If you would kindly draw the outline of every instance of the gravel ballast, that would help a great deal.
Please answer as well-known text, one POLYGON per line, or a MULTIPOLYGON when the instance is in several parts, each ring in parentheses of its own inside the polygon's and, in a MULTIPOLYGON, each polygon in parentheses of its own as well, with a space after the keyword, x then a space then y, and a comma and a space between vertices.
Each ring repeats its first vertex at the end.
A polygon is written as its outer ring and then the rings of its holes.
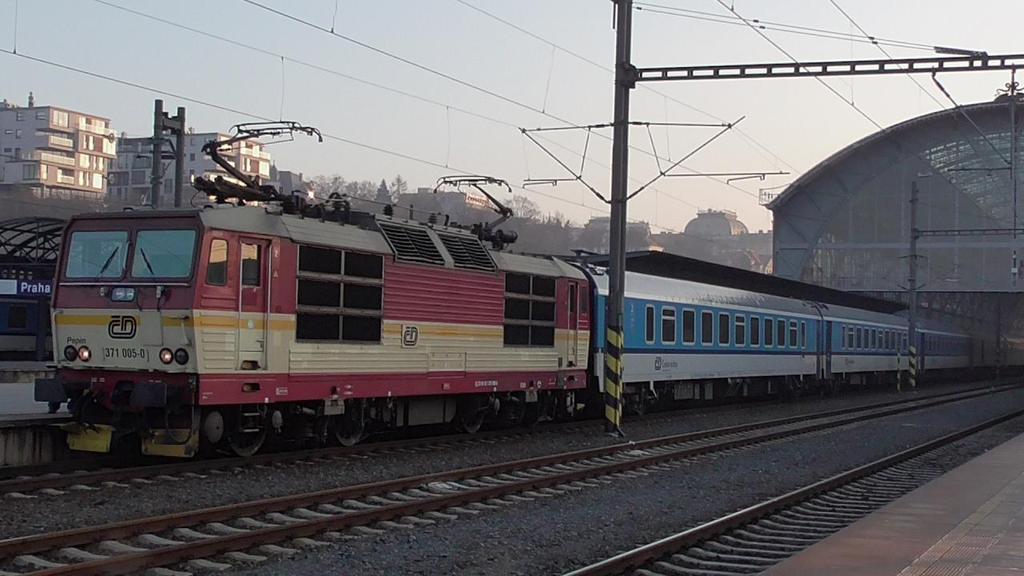
MULTIPOLYGON (((127 488, 103 487, 96 491, 72 492, 58 496, 41 495, 30 499, 3 498, 4 515, 0 515, 0 538, 88 526, 123 520, 374 481, 498 462, 615 443, 620 441, 588 428, 571 432, 561 431, 491 441, 485 444, 458 443, 449 448, 419 452, 399 452, 304 465, 298 464, 240 469, 224 474, 211 474, 204 478, 186 478, 176 481, 154 480, 152 484, 133 484, 127 488)), ((873 392, 826 398, 809 398, 793 403, 757 403, 725 408, 683 412, 672 418, 657 417, 626 422, 629 439, 639 439, 860 405, 954 390, 954 386, 928 388, 918 393, 873 392)))
MULTIPOLYGON (((559 574, 693 526, 939 436, 1024 407, 1024 391, 1017 391, 846 426, 767 444, 633 480, 618 480, 605 486, 524 503, 415 530, 393 531, 308 552, 293 560, 278 560, 236 573, 256 576, 332 573, 357 574, 559 574)), ((966 439, 931 456, 934 462, 948 470, 1024 431, 1024 417, 966 439)))

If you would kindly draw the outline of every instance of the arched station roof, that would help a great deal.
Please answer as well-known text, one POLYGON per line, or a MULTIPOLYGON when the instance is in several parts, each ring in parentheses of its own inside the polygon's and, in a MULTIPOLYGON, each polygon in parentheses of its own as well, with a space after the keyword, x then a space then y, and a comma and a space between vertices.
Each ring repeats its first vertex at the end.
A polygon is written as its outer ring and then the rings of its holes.
POLYGON ((774 215, 774 254, 776 275, 846 290, 893 291, 905 284, 910 224, 909 194, 915 179, 919 187, 918 228, 934 230, 971 229, 997 229, 1008 232, 974 236, 921 238, 923 291, 1017 291, 1024 283, 1011 275, 1014 250, 1024 258, 1024 235, 1008 233, 1009 229, 1022 227, 1020 205, 1024 199, 1014 192, 1014 172, 1020 181, 1019 151, 1015 170, 1010 170, 1012 122, 1018 141, 1024 118, 1024 102, 1003 95, 996 100, 933 113, 907 120, 861 139, 834 154, 806 172, 768 205, 774 215))
POLYGON ((66 221, 61 219, 41 217, 26 217, 0 221, 0 263, 9 264, 52 264, 56 262, 66 221))

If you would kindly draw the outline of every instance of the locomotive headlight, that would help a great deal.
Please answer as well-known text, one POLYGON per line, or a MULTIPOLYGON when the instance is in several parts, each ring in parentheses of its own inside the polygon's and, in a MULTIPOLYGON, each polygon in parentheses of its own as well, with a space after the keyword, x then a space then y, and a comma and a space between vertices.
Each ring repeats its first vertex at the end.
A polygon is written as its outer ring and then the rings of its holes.
POLYGON ((64 348, 63 354, 66 360, 70 362, 75 360, 78 355, 78 351, 73 345, 69 345, 64 348))
POLYGON ((88 362, 91 358, 91 351, 87 346, 83 346, 78 349, 77 354, 79 359, 83 362, 88 362))
POLYGON ((174 353, 174 360, 180 365, 184 365, 188 363, 189 359, 189 355, 187 351, 183 348, 178 348, 174 353))
POLYGON ((174 357, 174 353, 168 348, 164 348, 160 350, 159 355, 160 361, 164 364, 169 364, 173 361, 174 357))
POLYGON ((111 301, 116 302, 130 302, 135 300, 136 295, 136 291, 134 287, 116 287, 111 290, 110 297, 111 301))

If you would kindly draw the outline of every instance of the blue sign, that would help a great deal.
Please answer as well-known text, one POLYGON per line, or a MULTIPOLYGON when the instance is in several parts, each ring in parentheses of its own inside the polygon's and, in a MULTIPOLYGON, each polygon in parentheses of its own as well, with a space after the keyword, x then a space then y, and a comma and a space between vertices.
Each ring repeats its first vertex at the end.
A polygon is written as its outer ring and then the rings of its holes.
POLYGON ((51 282, 43 280, 14 280, 4 279, 0 281, 0 295, 9 296, 32 297, 49 297, 52 293, 52 286, 51 282))

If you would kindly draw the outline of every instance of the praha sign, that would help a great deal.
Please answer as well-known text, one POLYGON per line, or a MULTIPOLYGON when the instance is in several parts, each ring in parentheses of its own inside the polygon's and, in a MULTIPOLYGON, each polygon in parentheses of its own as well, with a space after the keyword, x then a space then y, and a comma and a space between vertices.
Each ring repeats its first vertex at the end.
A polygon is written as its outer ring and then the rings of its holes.
POLYGON ((32 297, 49 297, 52 293, 52 285, 49 281, 37 280, 20 280, 4 279, 0 281, 0 295, 9 296, 32 297))

